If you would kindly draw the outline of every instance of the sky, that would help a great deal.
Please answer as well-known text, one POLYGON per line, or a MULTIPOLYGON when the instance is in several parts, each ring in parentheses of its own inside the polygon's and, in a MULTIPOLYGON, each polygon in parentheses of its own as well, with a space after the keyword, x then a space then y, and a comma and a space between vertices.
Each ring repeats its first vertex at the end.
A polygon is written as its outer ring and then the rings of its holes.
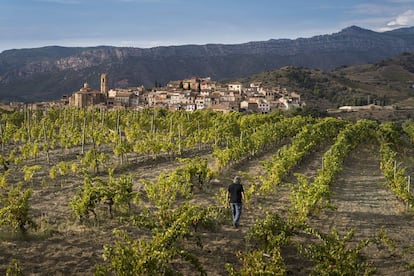
POLYGON ((9 49, 31 48, 55 45, 72 47, 79 46, 83 47, 104 45, 147 48, 162 46, 194 44, 201 45, 212 43, 233 44, 274 39, 308 37, 339 32, 344 28, 354 25, 375 31, 381 32, 398 28, 414 26, 414 0, 345 0, 341 1, 331 0, 0 0, 0 52, 9 49))

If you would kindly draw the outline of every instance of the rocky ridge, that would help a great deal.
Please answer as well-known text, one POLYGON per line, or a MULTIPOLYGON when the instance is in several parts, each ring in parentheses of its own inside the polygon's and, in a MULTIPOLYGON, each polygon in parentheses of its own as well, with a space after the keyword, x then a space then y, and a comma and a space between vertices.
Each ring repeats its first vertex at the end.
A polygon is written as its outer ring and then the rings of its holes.
POLYGON ((286 39, 276 39, 232 45, 218 44, 171 46, 148 48, 149 49, 103 46, 84 48, 72 48, 53 46, 31 49, 9 50, 0 53, 0 100, 11 101, 36 101, 57 99, 78 89, 85 81, 98 88, 99 73, 106 72, 110 75, 110 87, 143 85, 149 87, 156 83, 165 83, 171 80, 181 79, 193 76, 209 76, 218 80, 242 77, 286 66, 294 66, 325 70, 331 70, 340 66, 371 63, 405 52, 414 51, 414 27, 380 33, 352 26, 333 34, 316 36, 310 38, 286 39))

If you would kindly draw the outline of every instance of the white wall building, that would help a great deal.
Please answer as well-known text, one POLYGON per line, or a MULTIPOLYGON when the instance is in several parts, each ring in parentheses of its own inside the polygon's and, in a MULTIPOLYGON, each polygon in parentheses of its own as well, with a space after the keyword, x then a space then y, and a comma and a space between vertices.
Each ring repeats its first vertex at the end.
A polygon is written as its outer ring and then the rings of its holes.
POLYGON ((243 87, 241 83, 237 82, 233 83, 229 83, 228 86, 228 90, 231 91, 236 91, 241 93, 243 87))
POLYGON ((257 102, 258 104, 258 108, 261 113, 268 113, 270 110, 270 105, 268 101, 263 99, 261 99, 257 102))

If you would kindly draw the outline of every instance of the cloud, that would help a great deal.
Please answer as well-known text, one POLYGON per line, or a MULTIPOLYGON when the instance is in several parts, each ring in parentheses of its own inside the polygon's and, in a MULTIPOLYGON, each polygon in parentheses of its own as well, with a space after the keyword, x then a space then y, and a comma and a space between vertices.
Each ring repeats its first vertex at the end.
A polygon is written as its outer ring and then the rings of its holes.
POLYGON ((54 3, 59 4, 78 4, 81 2, 78 0, 36 0, 34 1, 39 2, 54 3))
POLYGON ((352 12, 352 13, 367 16, 382 16, 382 17, 391 15, 401 11, 401 8, 395 5, 394 6, 379 4, 358 4, 353 7, 352 12))
POLYGON ((393 28, 396 27, 401 27, 414 25, 414 10, 408 10, 398 15, 394 20, 390 21, 387 23, 387 27, 393 28))
POLYGON ((366 3, 362 4, 354 5, 350 11, 352 15, 351 20, 347 20, 348 24, 350 22, 354 25, 356 25, 376 31, 383 32, 403 27, 414 26, 414 10, 412 7, 411 3, 414 3, 414 0, 388 0, 377 4, 370 4, 366 3))
POLYGON ((410 3, 414 3, 414 0, 389 0, 388 2, 395 4, 401 4, 410 3))

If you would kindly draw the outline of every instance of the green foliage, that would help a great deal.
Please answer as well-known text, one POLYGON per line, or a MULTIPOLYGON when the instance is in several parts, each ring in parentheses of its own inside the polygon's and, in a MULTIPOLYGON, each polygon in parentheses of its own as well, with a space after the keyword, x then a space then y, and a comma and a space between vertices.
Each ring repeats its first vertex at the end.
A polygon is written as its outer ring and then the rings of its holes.
POLYGON ((168 264, 169 260, 171 260, 176 253, 173 247, 169 250, 161 251, 157 248, 153 247, 151 243, 144 240, 136 240, 132 239, 124 232, 115 229, 115 233, 122 239, 116 242, 114 246, 104 245, 104 260, 109 263, 105 265, 97 265, 95 275, 107 275, 113 273, 120 275, 162 275, 169 274, 173 272, 172 268, 168 264))
POLYGON ((131 201, 139 194, 133 192, 132 188, 133 184, 132 175, 122 175, 117 178, 113 175, 113 170, 110 170, 109 177, 109 182, 107 187, 107 191, 104 194, 104 200, 108 201, 113 202, 114 206, 122 210, 129 209, 129 205, 131 201))
POLYGON ((331 118, 326 118, 315 122, 311 122, 305 126, 302 127, 297 135, 292 139, 292 143, 290 145, 281 147, 279 151, 273 156, 272 160, 262 163, 266 170, 266 175, 260 178, 262 183, 260 190, 262 192, 268 192, 273 190, 282 180, 285 175, 319 144, 337 135, 339 132, 346 124, 345 122, 331 118))
POLYGON ((292 82, 295 83, 300 86, 309 89, 313 89, 318 81, 316 79, 312 77, 311 72, 302 68, 298 68, 292 67, 287 71, 286 77, 292 82))
POLYGON ((112 205, 118 208, 123 208, 127 207, 134 196, 132 189, 132 178, 129 176, 123 175, 118 178, 113 178, 113 171, 109 171, 109 181, 107 182, 98 177, 91 177, 86 173, 84 177, 84 185, 69 203, 73 211, 74 215, 82 220, 92 212, 94 216, 97 220, 97 216, 95 209, 100 202, 103 202, 109 205, 109 212, 112 217, 112 205))
POLYGON ((150 240, 142 238, 137 240, 130 238, 125 232, 115 229, 115 233, 122 239, 113 245, 104 245, 104 255, 105 264, 96 266, 97 270, 96 275, 106 275, 110 273, 114 273, 118 275, 169 275, 178 273, 174 268, 172 262, 178 258, 187 263, 196 271, 202 275, 206 275, 205 271, 197 257, 181 247, 180 242, 184 239, 189 239, 193 237, 192 228, 195 232, 198 226, 210 226, 216 222, 220 213, 214 208, 206 208, 185 204, 176 210, 171 212, 171 219, 162 225, 162 229, 155 228, 150 240))
POLYGON ((96 216, 95 209, 96 205, 100 202, 103 197, 102 193, 99 186, 97 187, 93 184, 93 179, 87 176, 85 176, 84 184, 81 190, 72 199, 69 203, 73 211, 74 215, 82 220, 86 216, 91 212, 96 216))
POLYGON ((5 171, 2 175, 0 172, 0 189, 3 188, 5 189, 8 188, 8 180, 7 180, 10 173, 10 171, 5 171))
POLYGON ((185 163, 185 165, 182 169, 178 169, 182 176, 184 181, 191 184, 189 185, 192 187, 197 184, 201 188, 207 184, 209 184, 210 181, 218 172, 213 170, 208 166, 208 162, 207 158, 196 157, 194 158, 179 158, 178 160, 183 163, 185 163))
MULTIPOLYGON (((380 145, 380 155, 381 153, 380 167, 387 180, 386 184, 395 195, 406 203, 410 208, 414 206, 414 197, 408 189, 408 181, 405 174, 405 170, 398 161, 398 155, 395 149, 400 137, 401 130, 395 124, 387 123, 382 123, 379 128, 377 138, 380 145)), ((405 125, 405 130, 410 136, 409 125, 405 125)))
POLYGON ((389 143, 393 145, 397 145, 400 140, 403 130, 401 126, 395 122, 384 122, 379 125, 378 131, 376 136, 379 141, 385 141, 383 142, 389 143))
POLYGON ((254 243, 256 246, 265 251, 271 251, 272 248, 276 248, 285 245, 289 242, 289 237, 291 237, 295 230, 293 226, 288 223, 283 219, 276 213, 268 213, 264 219, 259 220, 251 227, 250 232, 247 237, 247 240, 254 243))
POLYGON ((215 198, 219 205, 225 207, 227 207, 228 200, 227 199, 227 189, 221 187, 215 194, 215 198))
POLYGON ((411 119, 406 121, 405 121, 402 127, 404 132, 407 134, 411 141, 412 142, 414 142, 414 123, 411 119))
POLYGON ((256 250, 245 253, 240 252, 237 254, 242 263, 241 267, 238 271, 230 264, 226 263, 226 268, 229 274, 229 275, 236 276, 264 275, 270 275, 281 276, 286 275, 286 270, 284 261, 281 255, 280 249, 279 247, 275 247, 269 250, 271 251, 256 250))
POLYGON ((299 183, 292 185, 292 191, 290 195, 291 202, 291 206, 289 219, 291 224, 298 226, 306 224, 308 215, 314 214, 319 210, 324 208, 331 207, 328 200, 330 193, 329 186, 325 185, 322 181, 316 181, 312 183, 308 180, 306 176, 301 174, 295 174, 299 183))
POLYGON ((308 245, 298 245, 298 249, 302 255, 315 263, 313 268, 312 275, 372 275, 375 271, 365 259, 361 252, 363 248, 367 247, 371 242, 371 240, 361 240, 356 245, 352 245, 352 240, 355 231, 351 230, 342 237, 339 234, 335 227, 329 234, 324 235, 314 230, 309 231, 318 238, 318 242, 312 243, 308 245))
POLYGON ((130 215, 126 220, 130 222, 132 225, 140 228, 144 228, 153 229, 159 226, 160 224, 157 216, 152 212, 150 208, 141 208, 140 212, 137 214, 130 215))
POLYGON ((24 274, 22 269, 18 260, 12 258, 8 264, 6 271, 6 276, 23 276, 24 274))
POLYGON ((29 199, 32 193, 31 189, 22 190, 22 185, 15 186, 17 187, 10 186, 5 189, 7 190, 6 194, 0 197, 1 208, 0 211, 0 225, 4 225, 11 226, 14 230, 18 230, 24 234, 28 228, 36 229, 36 224, 30 214, 30 208, 29 199))
POLYGON ((213 147, 213 154, 219 171, 230 165, 236 164, 247 158, 254 156, 263 151, 268 147, 278 142, 284 137, 292 135, 310 119, 298 116, 291 118, 286 118, 282 119, 278 114, 270 114, 267 118, 262 115, 255 114, 244 117, 228 117, 226 123, 231 124, 226 127, 232 129, 221 139, 213 147), (230 122, 231 118, 235 121, 230 122))
POLYGON ((161 173, 156 182, 154 182, 143 179, 142 181, 145 186, 145 192, 149 199, 157 206, 161 207, 161 209, 165 209, 171 207, 176 200, 179 194, 180 195, 185 198, 191 198, 191 183, 187 181, 186 176, 182 174, 178 171, 175 171, 169 174, 161 173))
POLYGON ((250 231, 246 238, 249 243, 252 244, 251 248, 245 252, 238 252, 237 255, 243 264, 239 270, 230 264, 226 264, 226 268, 230 275, 285 275, 286 271, 285 264, 281 254, 280 247, 290 243, 290 238, 295 233, 295 229, 281 218, 277 213, 267 213, 264 219, 257 220, 255 224, 251 227, 250 231))
POLYGON ((39 165, 35 165, 31 166, 24 166, 23 169, 24 175, 24 179, 26 182, 31 181, 33 177, 36 172, 41 170, 43 168, 39 165))
POLYGON ((71 173, 77 173, 78 171, 78 164, 74 163, 76 162, 70 162, 62 161, 57 164, 51 167, 49 172, 49 176, 51 179, 55 179, 58 175, 61 176, 65 176, 71 173))
POLYGON ((192 197, 192 189, 196 182, 201 188, 206 182, 207 184, 216 172, 212 170, 208 167, 207 159, 197 157, 193 159, 180 159, 180 161, 186 163, 184 166, 178 168, 170 173, 161 173, 156 181, 150 181, 143 179, 142 181, 145 185, 144 189, 149 199, 157 206, 161 207, 162 210, 171 207, 179 196, 188 199, 192 197))
POLYGON ((98 152, 98 151, 94 149, 91 149, 86 152, 84 156, 81 160, 81 164, 86 168, 93 171, 93 172, 98 173, 100 169, 104 166, 105 162, 108 158, 108 155, 102 152, 98 152))

